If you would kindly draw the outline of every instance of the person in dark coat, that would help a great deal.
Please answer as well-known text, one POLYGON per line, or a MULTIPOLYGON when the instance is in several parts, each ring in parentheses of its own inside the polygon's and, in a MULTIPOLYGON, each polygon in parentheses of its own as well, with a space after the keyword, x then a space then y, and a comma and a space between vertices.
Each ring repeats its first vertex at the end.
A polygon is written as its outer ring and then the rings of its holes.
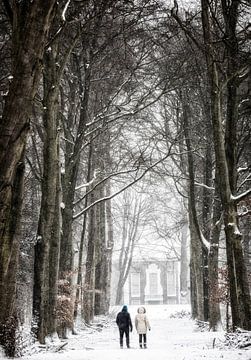
POLYGON ((123 339, 125 333, 127 349, 128 348, 130 348, 129 330, 132 331, 133 329, 131 318, 126 305, 124 305, 121 311, 117 314, 116 321, 117 325, 119 329, 120 339, 120 347, 123 348, 123 339))

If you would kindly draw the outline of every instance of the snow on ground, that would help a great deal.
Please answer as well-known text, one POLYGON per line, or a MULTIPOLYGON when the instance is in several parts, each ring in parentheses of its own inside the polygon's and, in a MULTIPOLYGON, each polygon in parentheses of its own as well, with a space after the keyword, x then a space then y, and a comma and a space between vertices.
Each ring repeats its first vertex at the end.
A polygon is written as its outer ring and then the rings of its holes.
MULTIPOLYGON (((61 352, 43 352, 29 356, 25 356, 21 359, 30 360, 137 360, 197 360, 201 359, 212 360, 251 360, 251 350, 229 349, 223 347, 224 332, 201 332, 197 330, 194 323, 189 317, 179 318, 170 318, 170 315, 177 311, 184 310, 188 311, 191 309, 186 305, 148 305, 146 308, 151 327, 151 331, 147 335, 148 349, 140 349, 138 345, 138 336, 135 329, 130 334, 130 349, 124 348, 120 350, 119 343, 119 336, 117 327, 115 321, 116 314, 121 308, 115 307, 111 309, 111 313, 107 321, 103 318, 97 318, 96 323, 100 323, 104 326, 89 328, 80 332, 79 335, 71 336, 67 341, 67 345, 63 348, 61 352)), ((129 310, 133 323, 137 310, 137 306, 129 306, 129 310)))

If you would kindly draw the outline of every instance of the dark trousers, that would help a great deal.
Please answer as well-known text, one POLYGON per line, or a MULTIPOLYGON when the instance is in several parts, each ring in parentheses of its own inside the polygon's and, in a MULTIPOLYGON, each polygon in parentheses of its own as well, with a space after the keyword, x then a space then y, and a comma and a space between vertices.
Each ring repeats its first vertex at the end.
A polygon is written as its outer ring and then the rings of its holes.
POLYGON ((120 337, 120 346, 123 346, 123 337, 125 333, 126 340, 126 344, 128 348, 129 346, 129 329, 119 329, 120 337))
POLYGON ((139 344, 141 348, 142 346, 142 339, 144 343, 144 347, 146 347, 146 334, 139 334, 139 344))

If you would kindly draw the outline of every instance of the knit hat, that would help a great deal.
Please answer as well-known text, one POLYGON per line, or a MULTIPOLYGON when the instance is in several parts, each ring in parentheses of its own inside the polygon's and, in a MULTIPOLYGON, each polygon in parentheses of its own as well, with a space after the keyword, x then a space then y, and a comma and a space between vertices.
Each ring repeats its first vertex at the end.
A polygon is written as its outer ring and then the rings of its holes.
POLYGON ((123 312, 127 312, 127 308, 128 309, 126 305, 124 305, 122 309, 123 312))

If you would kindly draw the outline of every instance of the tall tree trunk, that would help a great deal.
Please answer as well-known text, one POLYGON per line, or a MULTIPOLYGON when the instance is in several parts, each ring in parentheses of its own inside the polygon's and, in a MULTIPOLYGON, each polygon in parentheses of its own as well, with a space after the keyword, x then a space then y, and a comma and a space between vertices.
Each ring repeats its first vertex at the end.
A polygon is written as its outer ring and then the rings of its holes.
MULTIPOLYGON (((113 229, 112 212, 112 207, 111 200, 107 200, 105 204, 106 226, 107 227, 106 232, 105 250, 103 254, 103 270, 102 275, 103 281, 102 279, 103 287, 103 297, 101 300, 101 306, 103 315, 109 311, 111 293, 110 295, 111 284, 112 262, 112 258, 114 243, 113 229)), ((106 133, 105 154, 105 168, 111 167, 112 163, 110 152, 111 143, 110 134, 109 129, 106 133)), ((109 178, 105 188, 106 192, 105 196, 109 197, 111 194, 111 183, 109 178)))
MULTIPOLYGON (((86 254, 85 271, 85 275, 83 287, 83 301, 82 314, 86 323, 90 323, 94 316, 95 290, 95 276, 96 254, 96 240, 98 235, 97 230, 97 218, 96 220, 97 214, 96 207, 92 206, 88 212, 88 224, 87 247, 86 254)), ((97 161, 94 141, 91 145, 92 149, 90 154, 91 158, 90 174, 91 178, 94 176, 94 172, 96 168, 96 161, 97 161)), ((89 196, 90 204, 95 202, 97 193, 94 189, 89 196)))
POLYGON ((0 343, 3 347, 7 356, 13 356, 15 352, 16 342, 15 332, 17 327, 16 308, 16 277, 19 253, 19 233, 23 190, 22 186, 24 171, 24 154, 26 141, 29 128, 29 120, 32 104, 38 85, 41 74, 43 53, 50 27, 53 20, 55 0, 49 1, 40 0, 26 4, 13 1, 13 35, 12 39, 13 53, 12 81, 7 95, 0 126, 0 253, 0 343))
POLYGON ((180 266, 180 287, 181 303, 187 303, 188 301, 188 221, 186 218, 186 216, 184 212, 183 222, 181 232, 181 245, 180 266))
MULTIPOLYGON (((206 145, 206 151, 203 172, 204 181, 203 182, 206 186, 203 187, 202 194, 202 223, 203 233, 206 239, 210 239, 210 219, 212 208, 212 204, 211 195, 208 190, 212 185, 212 175, 213 171, 212 158, 212 150, 213 152, 212 146, 211 137, 212 136, 208 136, 208 141, 206 145)), ((205 321, 209 321, 209 278, 208 280, 209 274, 209 263, 208 265, 209 257, 209 252, 207 248, 203 247, 203 270, 204 304, 204 317, 205 321)), ((212 134, 211 131, 210 121, 207 121, 206 131, 208 135, 212 134)), ((210 120, 207 115, 206 120, 210 120)))
MULTIPOLYGON (((85 271, 85 277, 83 287, 83 309, 82 309, 84 320, 88 325, 94 317, 94 300, 95 298, 94 293, 94 289, 95 285, 94 278, 95 274, 94 270, 95 266, 95 235, 96 237, 95 220, 96 212, 93 206, 88 213, 88 230, 87 251, 85 271)), ((94 194, 91 194, 90 201, 93 202, 94 200, 94 194)))
POLYGON ((209 306, 204 304, 208 300, 205 296, 205 287, 208 281, 207 277, 207 273, 205 270, 205 265, 207 265, 208 252, 202 240, 202 234, 197 214, 196 203, 195 183, 194 162, 191 143, 191 135, 189 130, 190 128, 189 123, 190 111, 187 98, 183 96, 183 123, 186 147, 187 147, 188 169, 188 174, 189 178, 188 183, 188 194, 189 222, 191 238, 191 266, 190 271, 194 273, 191 278, 194 281, 192 289, 193 289, 193 294, 196 298, 195 303, 198 309, 193 311, 197 315, 200 320, 207 320, 205 310, 209 306))
MULTIPOLYGON (((107 266, 106 273, 106 278, 105 299, 105 312, 108 312, 110 304, 111 293, 111 285, 112 263, 112 258, 114 243, 113 227, 112 216, 111 200, 106 201, 107 224, 107 237, 106 258, 106 262, 107 266)), ((107 196, 111 196, 111 191, 110 180, 108 180, 107 191, 107 196)))
POLYGON ((123 288, 125 284, 127 278, 126 274, 127 268, 127 263, 130 261, 129 256, 129 249, 127 244, 126 246, 126 240, 127 238, 129 242, 128 226, 129 216, 128 210, 129 211, 127 202, 125 203, 123 207, 122 229, 121 240, 121 248, 119 258, 118 266, 119 272, 119 276, 117 286, 115 302, 116 305, 120 305, 122 303, 123 295, 123 288))
MULTIPOLYGON (((107 206, 106 202, 102 202, 96 206, 97 216, 97 226, 96 255, 96 270, 95 287, 96 291, 95 298, 95 314, 105 314, 107 310, 107 303, 109 303, 107 296, 107 288, 109 287, 110 275, 108 272, 110 271, 110 257, 107 256, 111 250, 106 248, 108 248, 108 241, 111 245, 111 242, 106 238, 108 237, 107 230, 107 206)), ((104 129, 103 128, 102 135, 99 140, 97 155, 96 156, 99 160, 98 168, 102 174, 111 165, 110 156, 110 145, 109 132, 104 129)), ((107 187, 105 183, 99 185, 98 196, 101 199, 107 196, 107 187)))
MULTIPOLYGON (((84 247, 87 230, 87 212, 85 212, 83 216, 83 224, 81 233, 81 237, 79 249, 78 268, 77 281, 76 296, 75 305, 74 316, 76 319, 78 307, 79 301, 82 305, 81 298, 82 295, 83 297, 83 263, 84 247)), ((92 146, 90 146, 89 150, 88 161, 87 178, 86 176, 87 184, 90 180, 91 172, 92 149, 92 146)), ((86 195, 84 203, 84 207, 85 209, 88 205, 88 195, 86 195)))
MULTIPOLYGON (((238 91, 239 81, 237 75, 240 66, 239 61, 239 54, 236 30, 239 13, 239 6, 242 1, 232 1, 230 5, 224 0, 222 0, 222 7, 225 24, 225 32, 226 40, 225 45, 227 53, 227 73, 228 77, 227 90, 227 106, 225 140, 225 149, 228 173, 229 185, 232 194, 236 194, 237 190, 237 159, 236 155, 237 149, 237 134, 238 112, 238 91)), ((243 238, 242 234, 238 234, 239 222, 237 214, 237 202, 230 207, 233 211, 235 227, 229 226, 229 221, 232 217, 232 213, 227 220, 226 234, 230 235, 232 239, 237 281, 237 288, 240 316, 240 326, 245 328, 251 331, 251 299, 250 295, 247 271, 243 253, 242 242, 243 238)))
POLYGON ((141 207, 141 200, 136 200, 132 205, 130 197, 129 199, 126 191, 124 197, 125 202, 123 205, 123 211, 122 228, 123 226, 121 237, 121 248, 120 252, 118 265, 119 269, 119 280, 118 278, 116 297, 115 304, 117 305, 121 304, 122 299, 123 295, 123 288, 127 280, 130 270, 133 258, 133 254, 136 242, 137 242, 138 229, 140 217, 141 207))
MULTIPOLYGON (((109 309, 110 299, 110 292, 111 270, 112 255, 113 245, 113 234, 111 214, 111 206, 110 201, 102 202, 102 207, 100 213, 101 218, 100 225, 100 248, 99 246, 100 256, 98 265, 99 269, 99 275, 96 270, 96 289, 99 290, 96 294, 96 309, 95 314, 103 314, 107 313, 109 309)), ((107 190, 106 196, 110 196, 110 189, 107 190)))
POLYGON ((62 199, 61 176, 60 171, 60 163, 59 158, 60 154, 59 145, 58 148, 58 173, 56 193, 54 218, 53 225, 53 229, 51 234, 50 245, 49 270, 49 291, 48 295, 47 318, 47 331, 50 336, 57 332, 57 324, 58 318, 57 314, 58 300, 57 302, 58 294, 58 286, 59 270, 60 248, 61 233, 62 229, 61 208, 60 206, 62 199))
MULTIPOLYGON (((96 225, 97 235, 95 243, 95 249, 96 247, 95 255, 96 253, 95 265, 96 269, 95 274, 95 315, 99 315, 104 313, 104 302, 106 282, 106 261, 105 257, 106 247, 106 221, 105 204, 106 203, 102 202, 96 206, 96 221, 97 221, 96 225)), ((98 197, 103 198, 105 193, 104 192, 104 184, 102 184, 100 189, 98 192, 98 197)))
MULTIPOLYGON (((215 56, 215 50, 213 46, 212 36, 209 13, 209 3, 205 0, 201 0, 202 8, 202 20, 207 63, 208 77, 210 85, 211 95, 211 108, 216 164, 219 177, 219 184, 220 194, 224 216, 224 221, 226 241, 227 263, 228 267, 232 321, 233 328, 240 327, 247 329, 251 329, 251 303, 246 269, 244 261, 241 241, 242 237, 238 229, 238 221, 236 207, 236 203, 233 199, 232 192, 235 180, 234 170, 236 171, 233 158, 226 153, 226 147, 224 143, 224 135, 221 108, 221 84, 219 80, 219 73, 215 56)), ((239 1, 237 1, 232 4, 233 13, 231 13, 231 5, 228 9, 228 16, 236 18, 238 9, 239 1)), ((236 147, 234 134, 226 139, 230 146, 236 147)), ((232 119, 227 111, 228 116, 225 121, 232 123, 232 119)), ((234 150, 227 150, 234 155, 234 150)), ((236 26, 236 21, 233 21, 232 25, 236 26)), ((228 102, 232 95, 228 94, 228 102)))
MULTIPOLYGON (((190 244, 190 268, 191 290, 191 298, 192 314, 193 318, 196 318, 200 320, 204 321, 204 302, 203 279, 203 274, 201 270, 203 266, 202 254, 201 243, 193 223, 193 217, 189 209, 189 219, 190 239, 191 243, 190 244)), ((188 205, 190 210, 189 203, 188 205)))
POLYGON ((208 268, 209 302, 209 324, 210 328, 214 331, 218 330, 219 323, 221 319, 219 303, 219 295, 218 272, 218 262, 219 246, 219 242, 221 230, 221 204, 219 196, 219 187, 217 181, 218 177, 216 174, 215 181, 215 190, 213 206, 212 213, 212 228, 210 236, 210 248, 208 260, 208 268))
MULTIPOLYGON (((91 66, 86 66, 87 60, 84 67, 84 80, 82 79, 81 66, 80 60, 74 56, 75 65, 78 79, 79 91, 81 95, 80 110, 80 117, 78 126, 76 139, 74 144, 66 142, 65 161, 65 173, 62 180, 63 190, 63 198, 64 208, 62 214, 62 235, 60 261, 60 278, 62 279, 69 278, 71 290, 72 314, 71 322, 73 331, 73 326, 75 303, 76 297, 75 284, 73 280, 73 276, 74 270, 73 266, 74 262, 73 241, 72 235, 73 225, 74 199, 75 195, 75 191, 83 142, 84 140, 86 125, 88 117, 88 107, 90 87, 91 71, 91 66)), ((75 117, 73 112, 70 112, 67 126, 65 127, 66 131, 66 138, 70 138, 71 126, 75 121, 75 117)), ((71 97, 76 101, 74 88, 71 88, 71 97)), ((66 334, 66 327, 60 331, 66 334)))
POLYGON ((56 332, 56 302, 57 292, 58 270, 60 235, 59 182, 60 165, 59 154, 58 111, 58 98, 59 90, 56 84, 57 79, 55 78, 56 68, 56 51, 54 47, 53 50, 47 53, 45 58, 46 70, 44 77, 44 100, 43 104, 45 110, 43 118, 45 134, 44 139, 43 164, 44 162, 42 185, 42 195, 39 224, 37 236, 37 242, 35 246, 34 277, 33 308, 34 317, 37 322, 37 337, 41 343, 45 343, 45 337, 50 334, 56 332))

